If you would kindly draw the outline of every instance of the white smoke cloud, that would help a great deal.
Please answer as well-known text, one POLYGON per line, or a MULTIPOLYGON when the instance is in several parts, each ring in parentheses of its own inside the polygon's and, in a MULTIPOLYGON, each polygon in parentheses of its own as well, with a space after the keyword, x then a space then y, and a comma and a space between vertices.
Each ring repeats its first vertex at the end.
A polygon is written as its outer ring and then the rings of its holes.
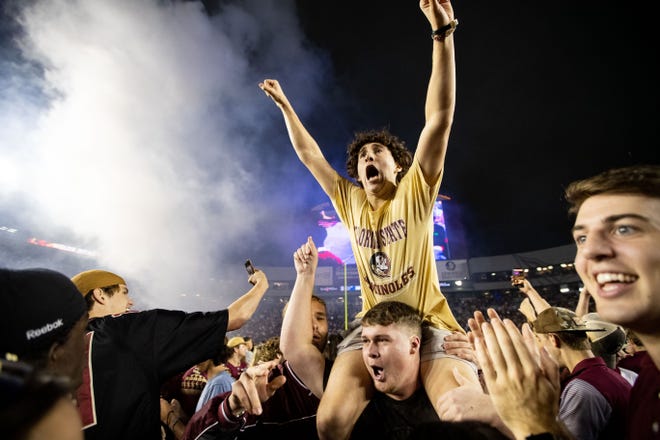
MULTIPOLYGON (((238 272, 241 288, 235 289, 222 270, 243 271, 234 255, 254 256, 260 239, 254 232, 269 228, 271 211, 285 200, 291 211, 304 200, 304 191, 291 191, 292 173, 307 174, 292 153, 279 112, 257 87, 258 80, 273 76, 287 81, 289 94, 296 94, 295 85, 304 85, 305 99, 296 103, 301 114, 316 101, 317 82, 325 81, 325 59, 306 47, 292 0, 223 2, 221 12, 209 18, 200 2, 177 2, 121 0, 44 0, 31 3, 16 16, 21 26, 20 54, 2 64, 4 79, 0 99, 0 213, 8 212, 22 224, 65 230, 98 253, 98 265, 120 273, 144 289, 136 299, 145 306, 172 305, 180 293, 207 288, 210 278, 217 280, 215 288, 229 297, 222 305, 249 288, 244 272, 238 272)), ((278 213, 280 222, 297 220, 278 213)))

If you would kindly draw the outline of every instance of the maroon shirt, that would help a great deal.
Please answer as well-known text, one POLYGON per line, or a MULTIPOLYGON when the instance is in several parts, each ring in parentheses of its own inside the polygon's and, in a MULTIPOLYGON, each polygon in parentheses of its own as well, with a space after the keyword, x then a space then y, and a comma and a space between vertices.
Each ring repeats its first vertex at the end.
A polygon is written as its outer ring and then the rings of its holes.
POLYGON ((241 361, 240 365, 236 366, 230 363, 231 362, 226 362, 225 365, 228 369, 231 376, 238 380, 242 372, 244 372, 247 368, 248 367, 246 362, 245 361, 241 361))
POLYGON ((647 351, 638 351, 633 354, 622 359, 617 363, 617 367, 626 369, 634 372, 639 373, 641 366, 642 361, 647 357, 647 351))
POLYGON ((622 439, 626 430, 626 414, 629 408, 631 385, 617 372, 607 367, 603 359, 598 357, 584 359, 576 364, 569 376, 562 380, 562 391, 560 399, 560 418, 576 438, 588 438, 597 435, 599 439, 603 440, 607 439, 618 440, 622 439), (599 393, 603 397, 599 399, 595 393, 599 393), (602 417, 609 412, 609 417, 602 417))
POLYGON ((631 392, 628 415, 627 434, 626 438, 630 440, 660 439, 660 372, 646 352, 644 357, 640 363, 640 371, 631 392))

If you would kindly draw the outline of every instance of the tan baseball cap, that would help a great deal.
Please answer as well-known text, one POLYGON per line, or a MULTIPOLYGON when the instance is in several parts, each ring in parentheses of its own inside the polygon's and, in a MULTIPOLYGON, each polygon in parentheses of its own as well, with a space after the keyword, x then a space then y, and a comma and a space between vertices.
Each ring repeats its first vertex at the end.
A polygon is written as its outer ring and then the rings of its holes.
POLYGON ((121 284, 126 285, 125 279, 111 272, 95 269, 82 272, 71 278, 71 280, 76 286, 79 292, 84 296, 92 290, 97 288, 101 288, 121 284))
POLYGON ((238 336, 236 337, 232 337, 227 343, 227 347, 232 348, 233 348, 241 344, 246 344, 245 340, 242 337, 238 336))

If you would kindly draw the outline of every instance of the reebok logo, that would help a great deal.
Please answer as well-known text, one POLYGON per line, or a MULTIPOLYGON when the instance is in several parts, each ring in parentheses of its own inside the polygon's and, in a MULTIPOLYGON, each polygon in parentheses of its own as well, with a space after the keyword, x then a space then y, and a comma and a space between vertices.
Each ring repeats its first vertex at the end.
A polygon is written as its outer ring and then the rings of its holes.
POLYGON ((26 336, 27 340, 31 340, 50 332, 64 325, 62 319, 59 319, 52 323, 49 323, 42 327, 41 328, 28 330, 26 332, 26 336))

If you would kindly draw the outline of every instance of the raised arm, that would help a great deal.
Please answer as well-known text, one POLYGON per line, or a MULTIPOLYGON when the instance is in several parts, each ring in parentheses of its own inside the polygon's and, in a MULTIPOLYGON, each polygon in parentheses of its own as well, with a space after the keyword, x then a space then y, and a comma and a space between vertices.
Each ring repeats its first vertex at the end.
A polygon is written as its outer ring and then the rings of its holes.
POLYGON ((313 343, 312 312, 312 298, 316 268, 318 263, 318 253, 316 247, 311 237, 294 253, 294 263, 297 274, 296 279, 283 321, 280 336, 280 349, 293 370, 303 382, 319 399, 323 392, 323 380, 325 364, 325 359, 322 353, 313 343))
POLYGON ((253 286, 249 291, 230 304, 228 308, 228 325, 227 332, 241 328, 252 316, 256 310, 264 294, 267 290, 269 286, 268 280, 265 274, 261 270, 257 270, 254 274, 250 275, 249 281, 253 286))
POLYGON ((275 103, 281 110, 286 125, 290 140, 296 153, 301 161, 309 170, 325 192, 330 196, 332 191, 335 178, 337 173, 328 162, 324 156, 318 144, 303 125, 283 91, 278 81, 273 79, 267 79, 258 85, 275 103))
POLYGON ((581 317, 589 313, 589 309, 591 296, 585 286, 580 291, 578 302, 576 306, 575 312, 578 317, 581 317))
MULTIPOLYGON (((427 182, 432 185, 437 181, 443 168, 455 106, 456 77, 455 70, 454 37, 451 33, 445 37, 439 36, 433 38, 432 69, 427 91, 425 109, 425 125, 420 136, 415 154, 427 182)), ((450 24, 454 18, 453 10, 449 0, 420 0, 420 7, 426 16, 433 31, 438 30, 450 24)))
POLYGON ((536 315, 537 315, 544 310, 551 307, 551 304, 546 301, 541 295, 531 284, 527 279, 523 279, 523 286, 519 287, 519 290, 529 299, 532 306, 536 315))

